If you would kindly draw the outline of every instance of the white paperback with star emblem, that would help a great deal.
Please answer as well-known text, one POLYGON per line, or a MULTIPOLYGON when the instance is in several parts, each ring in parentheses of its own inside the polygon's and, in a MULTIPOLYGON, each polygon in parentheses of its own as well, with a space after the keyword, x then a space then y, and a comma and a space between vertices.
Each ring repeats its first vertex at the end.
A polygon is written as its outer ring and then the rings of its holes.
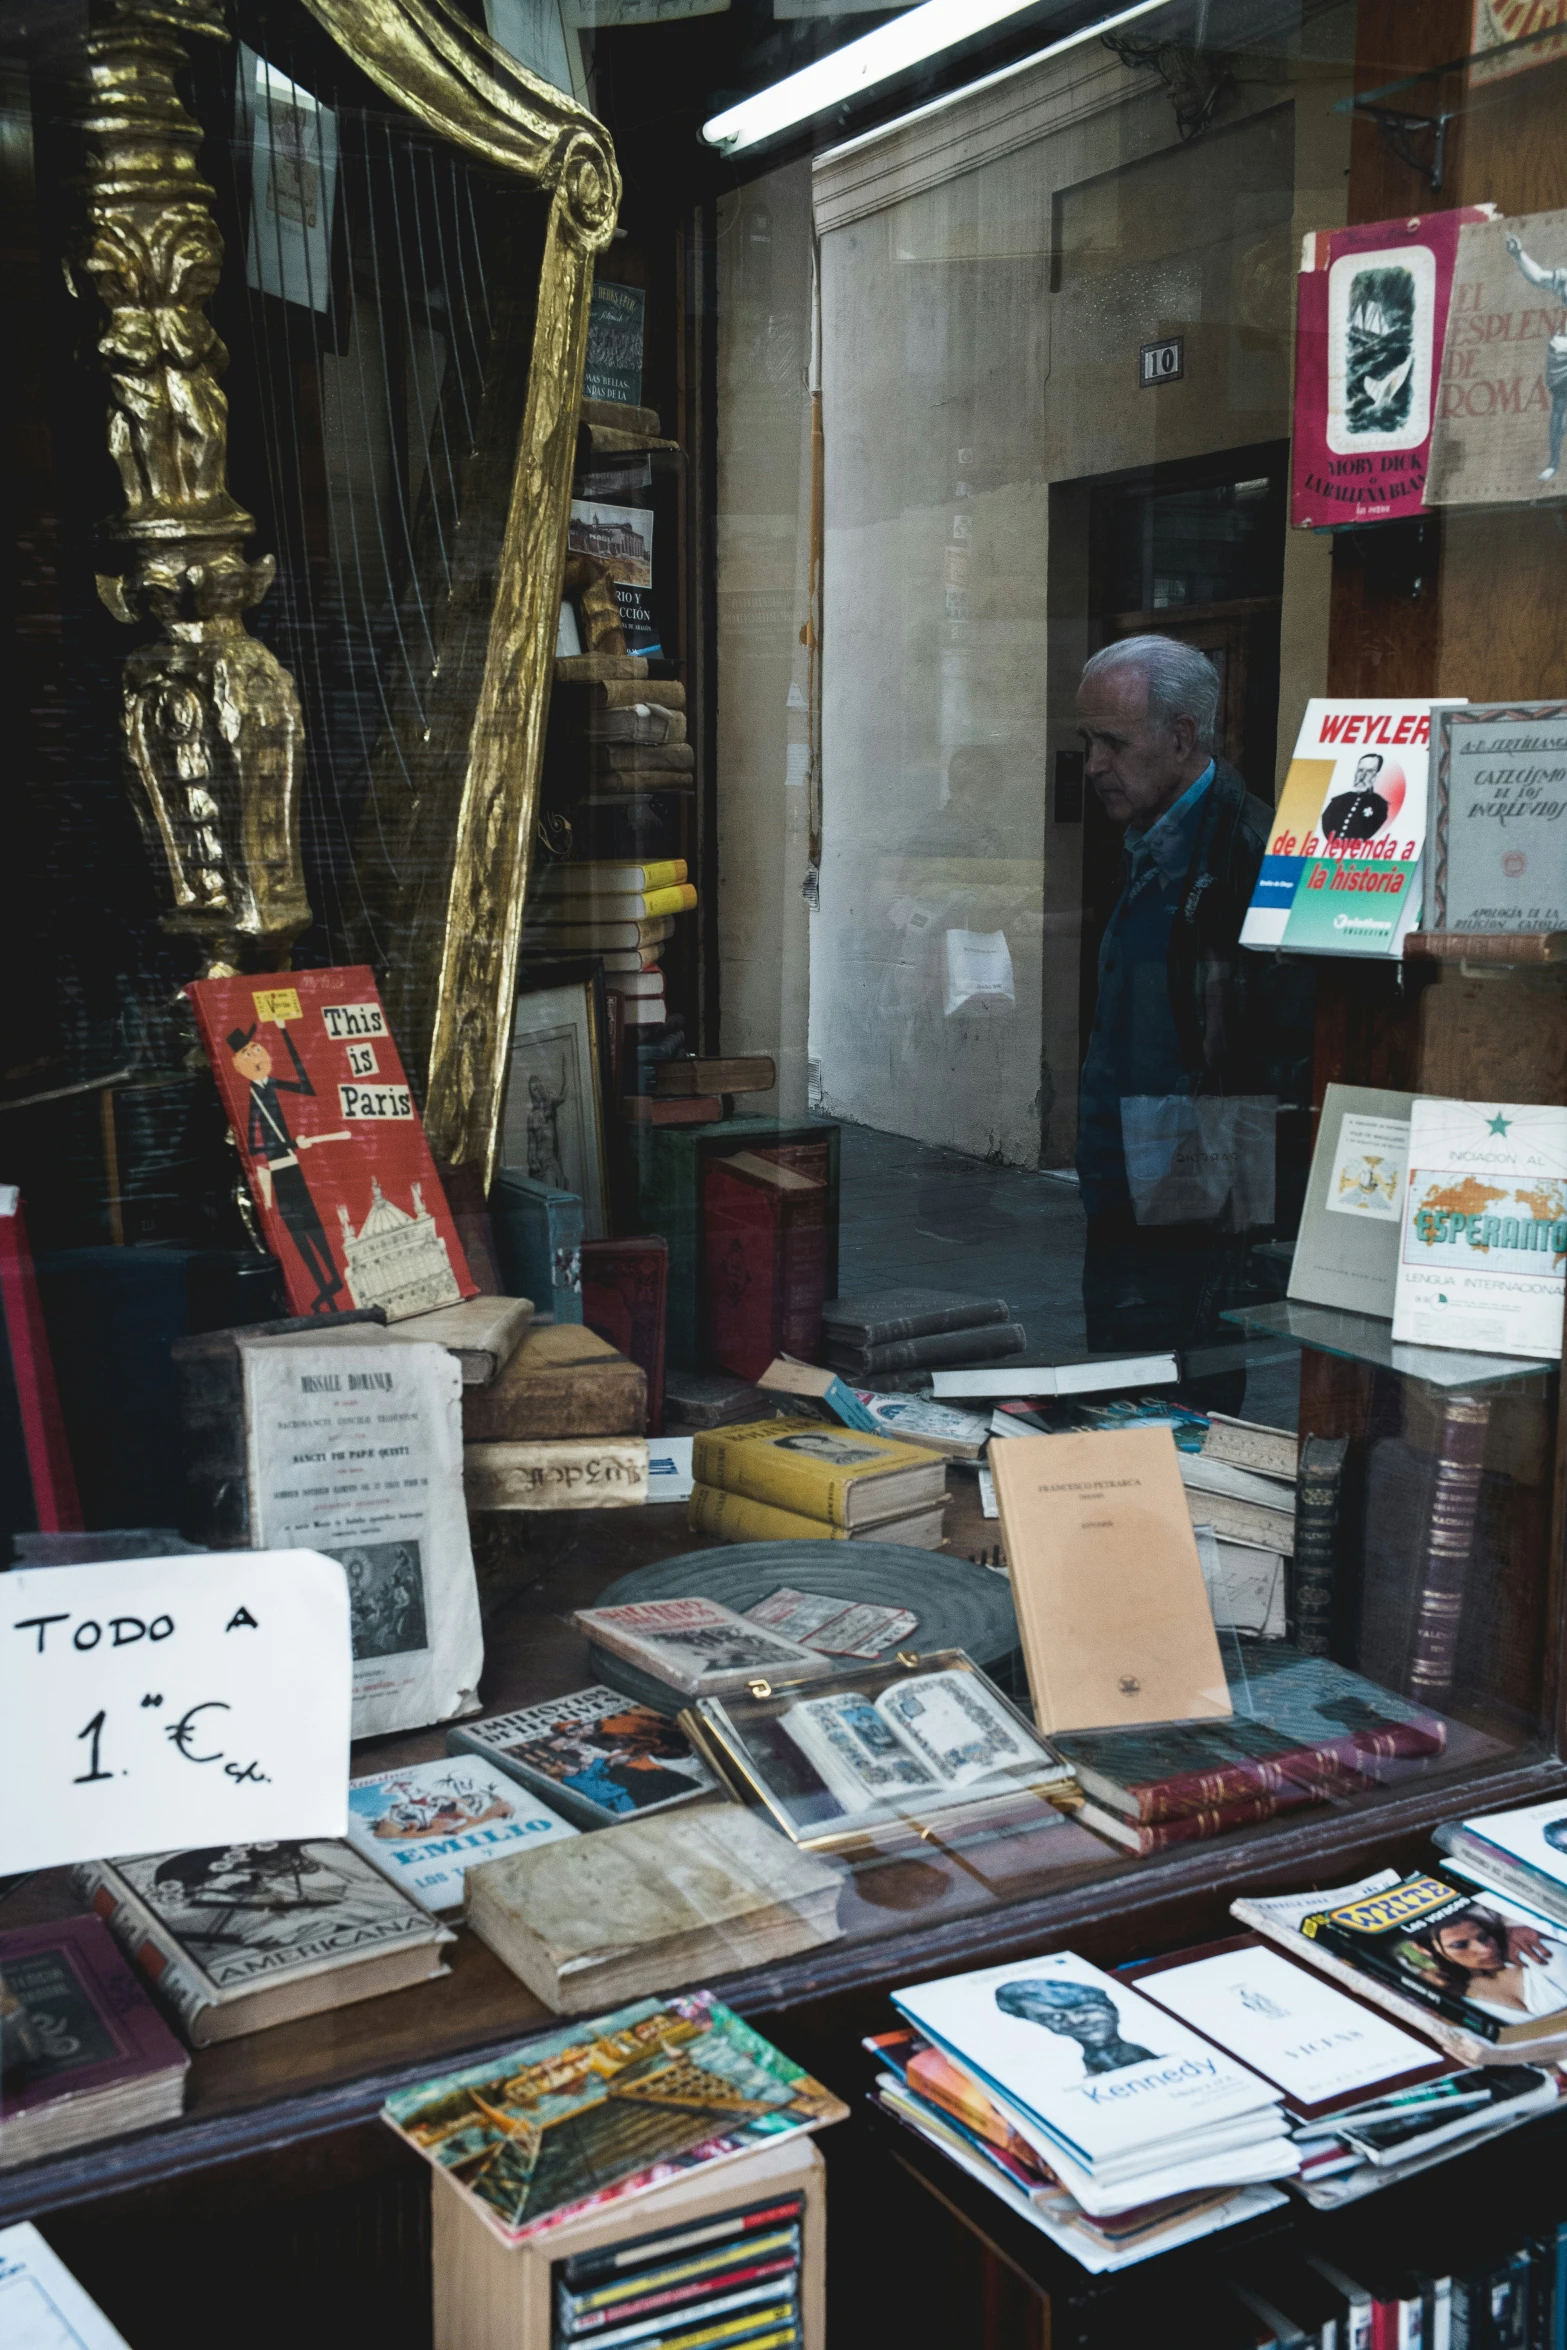
POLYGON ((1567 1265, 1567 1107, 1416 1098, 1413 1104, 1392 1336, 1396 1341, 1554 1360, 1562 1355, 1564 1270, 1567 1265))

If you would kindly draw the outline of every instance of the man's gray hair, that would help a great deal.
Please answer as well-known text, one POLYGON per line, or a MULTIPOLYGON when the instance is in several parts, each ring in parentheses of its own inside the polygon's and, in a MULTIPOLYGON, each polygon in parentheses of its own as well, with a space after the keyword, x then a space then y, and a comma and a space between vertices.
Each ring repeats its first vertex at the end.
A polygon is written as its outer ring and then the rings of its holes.
POLYGON ((1184 715, 1195 723, 1197 747, 1210 752, 1214 746, 1221 688, 1217 669, 1204 653, 1183 641, 1162 635, 1146 634, 1115 641, 1091 657, 1083 669, 1084 682, 1134 668, 1146 676, 1148 715, 1168 725, 1184 715))

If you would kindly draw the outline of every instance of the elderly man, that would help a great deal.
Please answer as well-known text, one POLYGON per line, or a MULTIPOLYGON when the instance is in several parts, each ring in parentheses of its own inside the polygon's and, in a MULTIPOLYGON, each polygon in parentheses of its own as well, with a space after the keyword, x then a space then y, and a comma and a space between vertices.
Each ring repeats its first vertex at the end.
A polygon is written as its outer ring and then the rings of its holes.
POLYGON ((1217 673, 1203 653, 1174 639, 1149 634, 1113 643, 1088 660, 1077 697, 1087 779, 1126 838, 1123 885, 1101 943, 1093 1029, 1081 1076, 1077 1162, 1088 1230, 1083 1290, 1090 1350, 1133 1353, 1187 1347, 1216 1339, 1227 1255, 1213 1223, 1138 1222, 1127 1177, 1122 1104, 1130 1098, 1259 1091, 1253 1011, 1237 940, 1263 855, 1271 812, 1214 751, 1220 687, 1217 673))

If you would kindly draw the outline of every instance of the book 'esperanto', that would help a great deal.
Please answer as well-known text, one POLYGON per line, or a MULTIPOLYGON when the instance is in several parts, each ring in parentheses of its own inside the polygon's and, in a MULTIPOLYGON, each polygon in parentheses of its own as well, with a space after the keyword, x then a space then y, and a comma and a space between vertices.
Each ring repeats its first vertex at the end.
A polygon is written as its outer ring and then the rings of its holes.
POLYGON ((1564 1271, 1567 1266, 1567 1107, 1419 1098, 1413 1101, 1393 1329, 1394 1341, 1557 1360, 1562 1354, 1564 1271))
POLYGON ((194 981, 187 988, 268 1246, 282 1267, 295 1314, 331 1314, 353 1307, 381 1306, 392 1321, 477 1294, 419 1119, 411 1091, 369 968, 349 967, 194 981))

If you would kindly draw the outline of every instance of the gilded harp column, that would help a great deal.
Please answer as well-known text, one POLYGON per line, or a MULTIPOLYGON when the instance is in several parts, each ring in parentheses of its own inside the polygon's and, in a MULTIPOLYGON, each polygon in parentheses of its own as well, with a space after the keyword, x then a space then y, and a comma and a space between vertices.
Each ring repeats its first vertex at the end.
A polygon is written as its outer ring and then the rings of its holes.
POLYGON ((286 966, 293 941, 309 921, 297 822, 303 724, 292 677, 247 631, 244 616, 273 582, 273 559, 247 560, 243 547, 255 524, 227 490, 227 403, 218 381, 227 356, 204 307, 217 285, 224 251, 198 161, 201 133, 176 86, 187 61, 180 37, 226 38, 216 0, 118 0, 86 39, 86 87, 82 114, 84 211, 72 285, 93 287, 109 315, 97 346, 110 380, 108 440, 125 501, 111 533, 125 553, 124 569, 97 582, 106 608, 127 624, 152 618, 164 633, 129 654, 122 682, 122 725, 128 788, 169 904, 164 927, 193 941, 205 974, 286 966))

